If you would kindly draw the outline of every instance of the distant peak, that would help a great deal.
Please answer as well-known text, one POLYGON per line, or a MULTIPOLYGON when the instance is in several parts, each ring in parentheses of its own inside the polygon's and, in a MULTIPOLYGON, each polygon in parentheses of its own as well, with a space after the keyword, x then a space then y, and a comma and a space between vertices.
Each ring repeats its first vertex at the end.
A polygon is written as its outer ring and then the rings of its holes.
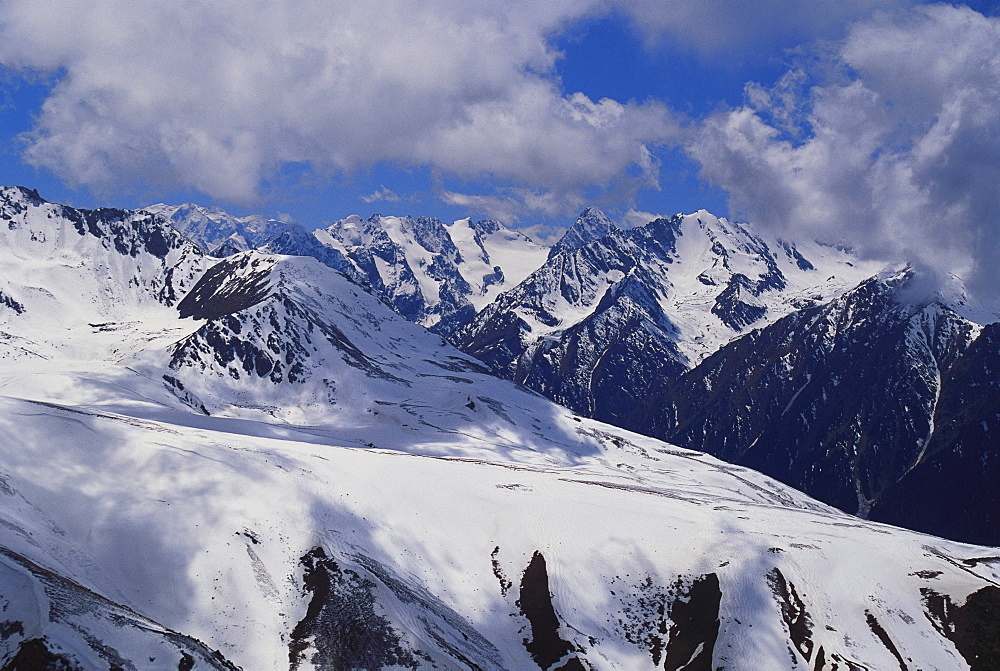
POLYGON ((337 228, 346 225, 357 226, 371 220, 365 220, 360 215, 352 214, 328 225, 327 228, 337 228))
POLYGON ((572 252, 588 244, 605 236, 615 228, 610 219, 600 210, 594 207, 587 207, 580 215, 559 241, 551 248, 549 256, 550 259, 561 253, 572 252))
POLYGON ((593 206, 588 206, 583 210, 578 219, 578 220, 597 219, 610 221, 603 211, 593 206))
POLYGON ((294 221, 283 222, 282 227, 272 239, 284 236, 285 237, 292 240, 300 240, 313 237, 311 233, 302 225, 294 221))

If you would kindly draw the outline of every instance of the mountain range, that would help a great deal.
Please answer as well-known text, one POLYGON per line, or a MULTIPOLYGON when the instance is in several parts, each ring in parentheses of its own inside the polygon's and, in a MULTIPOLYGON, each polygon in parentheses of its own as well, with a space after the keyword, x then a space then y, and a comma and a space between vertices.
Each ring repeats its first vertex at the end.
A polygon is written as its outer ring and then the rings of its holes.
MULTIPOLYGON (((657 219, 644 226, 625 230, 615 229, 578 247, 564 246, 525 280, 481 311, 456 340, 457 346, 490 364, 495 370, 583 414, 614 423, 645 394, 650 381, 676 377, 752 325, 765 324, 804 307, 828 300, 866 278, 875 269, 839 249, 810 244, 804 257, 797 247, 780 241, 767 242, 746 227, 703 212, 657 219)), ((574 234, 583 217, 566 234, 584 242, 574 234)))
POLYGON ((168 205, 159 203, 144 208, 147 212, 164 218, 204 251, 218 257, 224 257, 242 251, 257 247, 268 242, 279 234, 289 222, 266 218, 260 215, 237 217, 217 207, 208 207, 190 203, 179 205, 168 205))
POLYGON ((257 216, 238 218, 219 210, 188 204, 172 207, 159 204, 145 210, 167 217, 171 224, 213 255, 223 257, 252 248, 276 254, 310 256, 356 280, 384 299, 404 318, 447 335, 466 325, 478 312, 504 290, 518 283, 544 261, 547 249, 496 221, 463 219, 446 225, 436 218, 374 215, 366 220, 355 215, 311 232, 294 222, 281 222, 257 216))
MULTIPOLYGON (((995 548, 966 545, 857 518, 746 467, 599 422, 490 372, 486 364, 401 314, 377 285, 357 276, 350 243, 340 251, 353 264, 336 269, 322 259, 248 250, 219 259, 148 211, 79 210, 46 202, 33 190, 0 188, 0 303, 0 407, 0 667, 14 669, 304 669, 308 668, 653 669, 989 669, 1000 660, 1000 565, 995 548)), ((771 289, 730 255, 713 288, 732 286, 737 273, 738 302, 781 294, 767 324, 696 360, 697 346, 676 347, 695 371, 745 338, 826 309, 829 294, 791 294, 799 277, 778 264, 787 287, 771 289)), ((952 416, 982 416, 975 389, 989 379, 991 327, 967 330, 958 318, 945 341, 955 344, 947 379, 962 379, 938 404, 952 416)), ((666 267, 671 230, 687 231, 683 220, 657 233, 666 267)), ((598 240, 550 256, 542 249, 541 264, 566 259, 598 240)), ((849 263, 837 250, 807 263, 849 263)), ((894 289, 895 275, 875 283, 894 289)), ((830 300, 854 300, 850 290, 830 300)))
POLYGON ((384 298, 402 317, 435 330, 500 374, 580 414, 752 467, 851 513, 965 541, 1000 545, 1000 505, 977 500, 992 480, 997 461, 992 425, 1000 406, 986 373, 1000 354, 982 329, 997 317, 967 305, 964 296, 916 295, 911 271, 860 258, 843 246, 777 239, 704 211, 656 219, 644 226, 621 230, 596 208, 587 208, 548 251, 496 222, 462 220, 446 226, 436 219, 401 217, 348 218, 310 234, 302 228, 261 247, 266 251, 312 256, 341 271, 384 298), (955 489, 954 481, 975 482, 977 487, 955 489))

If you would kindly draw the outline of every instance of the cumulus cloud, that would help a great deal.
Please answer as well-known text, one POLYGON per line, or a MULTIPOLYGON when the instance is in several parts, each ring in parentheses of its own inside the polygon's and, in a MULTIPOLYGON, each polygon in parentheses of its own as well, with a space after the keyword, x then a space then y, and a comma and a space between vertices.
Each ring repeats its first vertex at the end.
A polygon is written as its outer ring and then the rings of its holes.
POLYGON ((602 0, 518 0, 503 3, 444 0, 428 3, 387 0, 378 3, 326 0, 174 2, 155 0, 46 0, 5 0, 0 7, 0 62, 10 68, 60 73, 27 138, 27 161, 50 169, 69 182, 113 191, 129 183, 195 188, 220 199, 243 203, 254 201, 261 182, 287 163, 311 165, 321 172, 352 171, 382 162, 426 166, 465 178, 489 177, 555 194, 573 194, 587 187, 612 185, 625 170, 640 175, 634 180, 650 184, 658 179, 648 146, 671 139, 678 127, 668 109, 654 102, 625 104, 562 92, 552 69, 557 56, 550 38, 568 24, 606 8, 602 0))
POLYGON ((644 226, 653 221, 664 217, 665 215, 629 208, 623 215, 620 224, 626 228, 631 228, 644 226))
POLYGON ((442 201, 448 204, 483 212, 487 217, 508 223, 514 223, 518 221, 520 212, 523 211, 523 204, 511 196, 473 194, 444 190, 439 195, 442 201))
POLYGON ((522 188, 534 196, 507 194, 524 209, 557 198, 569 203, 601 192, 623 198, 659 181, 654 147, 677 140, 680 124, 666 107, 655 102, 624 103, 563 90, 554 72, 553 38, 584 19, 618 10, 653 40, 663 36, 689 44, 705 54, 762 43, 777 30, 787 37, 825 35, 875 7, 894 5, 905 0, 847 0, 817 3, 771 0, 745 4, 699 0, 525 0, 470 2, 463 0, 357 2, 353 0, 215 0, 211 2, 163 2, 159 0, 4 0, 0 5, 0 64, 27 72, 55 73, 57 82, 25 138, 29 163, 48 168, 70 183, 112 193, 130 188, 194 188, 221 200, 244 204, 255 201, 262 183, 289 164, 311 166, 319 176, 363 169, 382 162, 429 167, 443 174, 522 188))
POLYGON ((524 213, 529 212, 552 216, 575 214, 584 207, 584 199, 581 195, 557 194, 551 191, 538 191, 523 187, 506 187, 489 194, 475 194, 444 190, 438 194, 443 202, 485 213, 488 217, 508 223, 518 223, 524 213))
POLYGON ((388 202, 399 202, 401 199, 399 195, 384 185, 381 185, 380 188, 370 194, 361 196, 360 199, 364 202, 369 204, 377 201, 388 202))
POLYGON ((1000 265, 1000 72, 1000 19, 986 17, 966 7, 934 5, 894 14, 882 14, 853 26, 847 36, 826 52, 811 71, 793 70, 771 90, 754 84, 747 89, 747 105, 711 116, 701 127, 688 152, 702 164, 704 176, 728 191, 734 211, 786 234, 805 233, 826 239, 844 238, 870 256, 906 260, 942 278, 956 273, 981 297, 995 293, 1000 265))

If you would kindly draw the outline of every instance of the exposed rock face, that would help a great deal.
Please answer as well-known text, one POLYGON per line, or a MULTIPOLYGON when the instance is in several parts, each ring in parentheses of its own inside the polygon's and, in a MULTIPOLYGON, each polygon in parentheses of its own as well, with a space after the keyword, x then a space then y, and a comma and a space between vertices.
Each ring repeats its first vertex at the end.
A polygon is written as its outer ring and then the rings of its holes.
POLYGON ((1000 475, 993 455, 996 416, 1000 404, 994 372, 1000 354, 995 325, 982 329, 940 303, 912 305, 897 299, 906 275, 872 280, 827 305, 806 309, 732 342, 679 378, 663 381, 623 425, 759 470, 843 509, 880 520, 972 541, 997 544, 997 504, 970 493, 1000 475))
POLYGON ((551 259, 559 254, 572 252, 607 235, 615 228, 610 219, 602 212, 595 208, 587 207, 556 244, 550 248, 548 258, 551 259))
POLYGON ((530 624, 531 636, 524 639, 524 646, 538 666, 545 671, 552 669, 581 669, 585 668, 580 661, 572 644, 562 639, 559 632, 560 622, 552 604, 549 581, 544 556, 536 551, 521 577, 518 605, 522 613, 530 624))
POLYGON ((1000 481, 1000 337, 1000 324, 995 323, 986 326, 957 360, 941 372, 940 391, 933 418, 934 427, 921 458, 903 477, 886 488, 871 510, 870 518, 938 535, 988 545, 1000 545, 1000 503, 995 496, 983 496, 1000 481))
POLYGON ((969 665, 971 671, 987 671, 996 667, 1000 657, 1000 588, 991 584, 967 596, 964 604, 959 605, 952 602, 950 597, 938 593, 931 588, 923 589, 927 617, 944 636, 951 640, 969 665))
POLYGON ((419 668, 418 661, 405 639, 379 611, 375 583, 349 568, 343 568, 318 546, 302 558, 304 590, 311 596, 306 614, 292 632, 289 647, 290 670, 296 671, 304 661, 312 668, 359 669, 380 669, 386 667, 419 668))
POLYGON ((608 233, 593 240, 571 228, 563 248, 528 278, 490 304, 454 339, 461 349, 488 363, 499 374, 517 381, 582 414, 617 424, 644 397, 655 380, 675 378, 751 325, 766 324, 800 308, 839 294, 865 278, 843 251, 813 246, 814 264, 787 242, 767 243, 748 228, 702 212, 657 220, 636 229, 621 230, 595 225, 596 214, 588 210, 576 224, 585 231, 608 233))

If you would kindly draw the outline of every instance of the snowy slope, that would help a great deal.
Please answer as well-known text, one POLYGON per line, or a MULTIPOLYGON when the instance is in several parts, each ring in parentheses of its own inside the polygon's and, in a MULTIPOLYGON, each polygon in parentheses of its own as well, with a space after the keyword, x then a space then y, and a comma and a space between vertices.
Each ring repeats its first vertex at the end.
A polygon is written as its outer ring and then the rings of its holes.
MULTIPOLYGON (((279 440, 8 399, 1 402, 4 498, 0 543, 11 552, 59 573, 166 628, 182 632, 245 669, 288 668, 291 650, 299 668, 404 666, 450 668, 556 668, 558 659, 577 657, 581 668, 651 669, 668 661, 674 669, 701 651, 699 667, 753 669, 790 668, 898 668, 959 669, 968 666, 936 617, 939 610, 960 623, 954 636, 966 651, 996 642, 974 637, 983 617, 981 601, 995 606, 998 576, 993 552, 867 523, 808 504, 791 490, 693 453, 665 450, 654 441, 603 434, 587 423, 579 441, 595 454, 574 465, 535 467, 279 440), (44 435, 63 438, 55 447, 44 435)), ((88 659, 66 642, 81 638, 80 630, 64 624, 65 611, 52 613, 49 592, 22 568, 20 576, 34 590, 11 594, 12 583, 4 582, 2 598, 15 604, 23 632, 6 643, 47 635, 51 648, 88 659)), ((120 656, 155 645, 125 622, 107 642, 120 656)), ((91 601, 83 600, 75 616, 84 632, 104 633, 91 601)))
MULTIPOLYGON (((65 668, 315 668, 652 669, 891 668, 960 669, 996 661, 1000 570, 995 549, 964 545, 858 520, 750 470, 579 417, 511 383, 485 375, 475 361, 397 314, 345 277, 314 260, 246 252, 208 266, 167 318, 159 300, 122 301, 123 339, 147 344, 124 355, 105 347, 101 331, 80 330, 74 349, 59 348, 71 336, 56 327, 33 335, 65 356, 42 368, 23 358, 6 366, 0 401, 0 628, 0 660, 61 658, 65 668)), ((148 290, 127 281, 122 293, 148 290)))
POLYGON ((546 250, 520 233, 509 229, 496 220, 482 220, 475 222, 467 217, 446 226, 449 235, 456 247, 462 260, 458 267, 459 272, 472 289, 468 298, 477 312, 508 288, 515 286, 541 265, 545 258, 546 250))
POLYGON ((156 323, 176 321, 174 306, 186 294, 210 262, 192 243, 168 225, 143 211, 103 210, 78 210, 44 201, 35 192, 17 187, 0 188, 0 264, 5 270, 0 276, 0 361, 27 359, 42 367, 48 361, 77 361, 92 357, 121 357, 145 345, 156 333, 156 323))

